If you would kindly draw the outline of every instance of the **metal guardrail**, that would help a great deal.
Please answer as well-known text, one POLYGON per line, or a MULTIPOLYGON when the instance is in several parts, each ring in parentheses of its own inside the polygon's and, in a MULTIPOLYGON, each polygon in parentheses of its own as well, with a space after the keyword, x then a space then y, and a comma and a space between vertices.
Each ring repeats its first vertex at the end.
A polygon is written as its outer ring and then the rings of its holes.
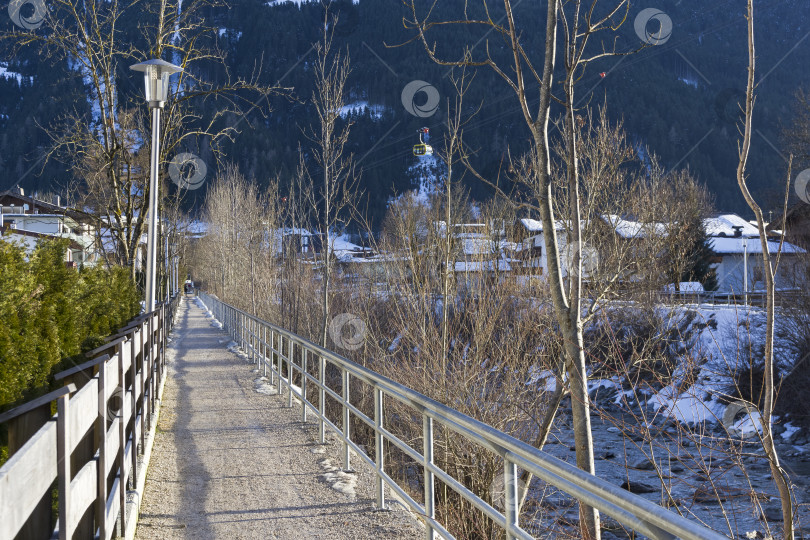
POLYGON ((238 309, 204 293, 199 297, 234 340, 255 362, 271 372, 271 384, 275 378, 287 389, 288 406, 292 407, 293 393, 302 403, 302 420, 306 423, 308 410, 318 418, 320 443, 324 443, 326 428, 331 430, 342 440, 344 469, 350 470, 350 449, 376 470, 376 496, 378 508, 385 508, 384 484, 398 494, 426 524, 426 539, 434 540, 434 532, 449 540, 454 537, 435 517, 435 480, 441 481, 505 530, 507 540, 516 538, 529 539, 534 538, 518 524, 518 468, 528 471, 549 484, 608 515, 637 532, 653 539, 719 540, 727 537, 592 475, 396 382, 319 346, 304 338, 238 309), (486 502, 433 462, 433 432, 436 423, 501 456, 504 461, 505 509, 503 513, 486 502), (417 502, 384 471, 383 441, 392 444, 422 466, 424 475, 424 505, 417 502), (420 453, 386 429, 383 423, 383 404, 385 396, 421 412, 423 428, 423 449, 420 453), (350 403, 349 389, 352 376, 372 387, 374 395, 373 419, 350 403), (375 456, 371 457, 351 438, 350 415, 361 420, 373 430, 375 438, 375 456), (342 410, 342 426, 338 426, 326 417, 325 400, 327 394, 339 402, 342 410), (340 370, 342 393, 334 392, 326 383, 327 363, 340 370), (314 384, 319 393, 317 406, 307 399, 307 382, 314 384), (297 372, 303 381, 300 388, 292 384, 293 372, 297 372), (309 373, 311 362, 318 362, 317 377, 309 373), (296 346, 299 350, 300 365, 294 361, 296 346), (285 363, 288 378, 282 377, 285 363))
POLYGON ((54 379, 64 381, 64 387, 0 415, 0 423, 9 422, 10 458, 0 469, 0 538, 98 538, 106 540, 116 536, 134 538, 139 493, 133 515, 127 516, 127 497, 130 481, 137 492, 142 490, 153 438, 147 438, 155 429, 153 413, 159 410, 160 389, 165 377, 165 349, 180 296, 175 297, 152 312, 135 318, 100 347, 85 354, 88 361, 57 374, 54 379), (55 524, 52 519, 53 483, 56 487, 58 510, 55 524), (52 401, 57 402, 57 415, 51 415, 52 401))

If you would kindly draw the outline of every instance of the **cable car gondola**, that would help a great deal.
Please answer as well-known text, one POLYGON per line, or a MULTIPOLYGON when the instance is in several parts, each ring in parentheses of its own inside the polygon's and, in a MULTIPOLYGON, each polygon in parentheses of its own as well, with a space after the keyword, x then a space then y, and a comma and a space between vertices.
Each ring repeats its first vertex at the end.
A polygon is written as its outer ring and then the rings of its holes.
POLYGON ((433 150, 431 146, 426 143, 429 138, 429 129, 425 127, 418 130, 420 143, 413 146, 413 156, 420 157, 429 156, 433 154, 433 150))

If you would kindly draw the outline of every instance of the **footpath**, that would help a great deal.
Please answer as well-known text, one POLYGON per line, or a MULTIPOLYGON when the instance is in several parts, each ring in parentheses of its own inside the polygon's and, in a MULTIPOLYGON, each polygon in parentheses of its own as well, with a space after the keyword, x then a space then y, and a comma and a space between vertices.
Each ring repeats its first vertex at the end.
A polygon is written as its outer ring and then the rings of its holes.
POLYGON ((253 365, 226 349, 229 339, 192 300, 182 300, 168 358, 169 371, 135 538, 148 539, 192 538, 201 540, 217 538, 361 539, 422 538, 425 530, 400 504, 389 498, 391 509, 377 512, 374 504, 372 471, 356 458, 353 463, 357 471, 351 475, 338 470, 340 445, 333 439, 326 447, 316 444, 317 424, 302 424, 299 407, 286 408, 286 397, 277 396, 276 389, 260 379, 253 365))

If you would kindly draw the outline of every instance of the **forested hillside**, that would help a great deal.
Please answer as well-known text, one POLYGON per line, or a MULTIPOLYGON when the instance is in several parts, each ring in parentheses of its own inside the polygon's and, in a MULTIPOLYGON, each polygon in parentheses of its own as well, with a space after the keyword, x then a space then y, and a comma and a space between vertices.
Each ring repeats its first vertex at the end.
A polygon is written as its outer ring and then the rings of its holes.
MULTIPOLYGON (((607 105, 610 117, 623 120, 627 132, 637 149, 646 146, 666 167, 689 168, 714 193, 718 209, 745 212, 734 178, 737 155, 736 102, 742 95, 746 66, 744 4, 737 1, 668 0, 657 5, 672 21, 672 36, 664 43, 634 52, 643 44, 634 30, 634 19, 647 4, 632 3, 615 49, 632 54, 598 60, 587 67, 579 82, 580 107, 607 105)), ((366 194, 370 217, 377 222, 390 195, 414 187, 412 146, 417 140, 416 128, 429 126, 434 145, 440 144, 447 107, 454 94, 446 68, 434 64, 402 19, 410 17, 408 3, 392 0, 362 0, 357 3, 333 2, 332 11, 341 15, 334 39, 349 52, 352 68, 349 83, 353 112, 346 116, 354 121, 349 146, 362 170, 361 189, 366 194), (407 112, 402 103, 402 89, 413 80, 426 81, 438 90, 441 100, 435 114, 421 118, 407 112)), ((228 157, 261 183, 279 174, 282 187, 297 168, 299 144, 306 154, 310 143, 302 133, 316 121, 311 107, 313 43, 319 39, 324 9, 319 3, 265 2, 258 0, 235 0, 203 11, 212 30, 207 36, 226 52, 231 75, 246 77, 260 69, 260 82, 293 88, 293 98, 273 97, 271 110, 256 108, 243 119, 223 117, 219 123, 238 123, 239 136, 225 147, 228 157)), ((32 50, 4 50, 1 58, 7 69, 0 82, 0 190, 18 183, 29 191, 76 189, 76 180, 58 160, 40 161, 52 141, 45 129, 57 126, 66 111, 92 114, 83 94, 81 75, 61 59, 47 58, 32 50)), ((810 63, 810 41, 803 23, 810 14, 810 3, 803 0, 764 0, 757 2, 759 80, 755 136, 750 163, 751 185, 777 208, 786 173, 781 127, 790 124, 794 91, 809 83, 806 68, 810 63)), ((479 171, 494 180, 510 148, 513 156, 524 148, 528 136, 510 88, 487 69, 480 69, 464 101, 470 112, 478 111, 463 131, 479 171)), ((498 36, 480 34, 452 35, 437 28, 430 37, 441 50, 456 51, 465 43, 478 40, 481 53, 487 41, 494 56, 510 53, 498 36)), ((522 2, 515 8, 532 52, 540 57, 544 8, 539 2, 522 2)), ((141 105, 141 80, 124 65, 119 65, 119 93, 134 106, 141 105)), ((432 18, 439 20, 460 17, 458 2, 440 1, 433 8, 432 18)), ((476 200, 486 199, 491 191, 469 174, 464 179, 476 200)), ((186 150, 200 155, 209 165, 209 176, 216 173, 204 139, 186 150)), ((199 102, 201 123, 221 104, 214 99, 199 102)), ((214 80, 223 76, 221 68, 196 65, 200 75, 214 80)), ((192 208, 200 203, 206 189, 190 192, 185 204, 192 208)), ((127 13, 127 20, 138 21, 137 3, 127 13)), ((16 31, 9 19, 3 22, 5 32, 16 31)), ((594 49, 603 46, 594 38, 594 49)))

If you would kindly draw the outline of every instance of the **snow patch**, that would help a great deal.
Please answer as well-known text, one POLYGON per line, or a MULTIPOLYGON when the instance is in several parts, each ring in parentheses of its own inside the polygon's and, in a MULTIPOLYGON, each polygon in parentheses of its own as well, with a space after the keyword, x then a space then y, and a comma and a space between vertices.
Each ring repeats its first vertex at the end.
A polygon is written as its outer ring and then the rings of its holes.
POLYGON ((267 377, 259 377, 254 380, 254 390, 258 393, 266 395, 276 395, 278 392, 276 386, 269 383, 267 377))
POLYGON ((792 425, 792 422, 788 422, 784 425, 785 431, 781 435, 782 439, 786 440, 786 441, 790 439, 795 433, 801 429, 800 427, 792 425))
POLYGON ((354 498, 356 494, 355 489, 357 478, 355 474, 349 473, 342 471, 337 467, 332 464, 331 460, 327 459, 323 459, 318 462, 325 472, 319 476, 335 490, 354 498))
POLYGON ((703 423, 714 423, 722 419, 726 405, 714 399, 704 401, 705 395, 697 395, 693 392, 689 391, 678 394, 674 387, 667 386, 648 400, 648 404, 661 413, 671 417, 679 422, 688 424, 703 423))

